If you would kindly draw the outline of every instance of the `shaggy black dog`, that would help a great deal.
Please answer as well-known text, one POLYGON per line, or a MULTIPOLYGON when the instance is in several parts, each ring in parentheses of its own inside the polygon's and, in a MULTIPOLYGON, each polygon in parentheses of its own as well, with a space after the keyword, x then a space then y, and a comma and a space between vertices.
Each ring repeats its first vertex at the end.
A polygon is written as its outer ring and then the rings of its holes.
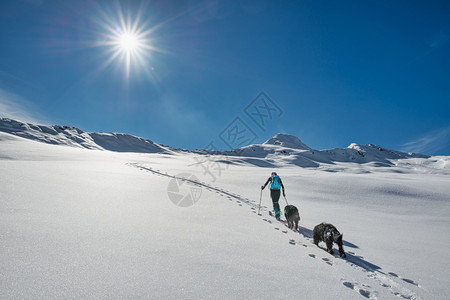
POLYGON ((326 243, 328 253, 333 254, 333 250, 332 246, 334 241, 338 245, 340 257, 346 257, 343 247, 343 234, 338 231, 334 225, 325 223, 322 223, 314 227, 313 231, 313 235, 314 245, 315 243, 318 247, 318 243, 322 241, 326 243))
POLYGON ((291 229, 295 228, 296 231, 298 231, 298 223, 300 219, 299 213, 297 208, 293 205, 287 205, 284 209, 284 211, 285 217, 288 223, 288 227, 291 229))

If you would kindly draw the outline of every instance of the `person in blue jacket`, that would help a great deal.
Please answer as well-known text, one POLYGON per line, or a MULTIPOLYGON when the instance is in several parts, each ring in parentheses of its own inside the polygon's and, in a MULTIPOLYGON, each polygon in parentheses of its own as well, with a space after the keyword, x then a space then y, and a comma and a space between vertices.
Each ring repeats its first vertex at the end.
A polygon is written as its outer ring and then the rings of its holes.
POLYGON ((262 191, 266 186, 267 186, 269 182, 271 183, 270 188, 272 201, 276 219, 280 220, 281 215, 280 204, 279 206, 280 191, 282 188, 283 195, 285 198, 285 189, 280 177, 278 176, 276 172, 272 172, 271 176, 268 179, 265 184, 261 186, 262 191))

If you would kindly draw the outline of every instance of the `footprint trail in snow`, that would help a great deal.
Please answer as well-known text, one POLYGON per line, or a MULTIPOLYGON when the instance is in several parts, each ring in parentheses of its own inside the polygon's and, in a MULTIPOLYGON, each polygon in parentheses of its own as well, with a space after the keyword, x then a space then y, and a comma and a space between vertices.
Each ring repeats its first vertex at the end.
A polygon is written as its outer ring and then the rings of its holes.
MULTIPOLYGON (((259 207, 261 220, 272 226, 275 225, 274 229, 285 235, 289 236, 288 243, 294 246, 300 246, 307 251, 312 246, 314 253, 302 252, 308 257, 314 259, 320 258, 317 262, 322 262, 333 268, 337 268, 334 259, 338 259, 340 268, 342 265, 341 261, 346 263, 352 269, 365 274, 368 281, 375 281, 379 288, 387 289, 392 295, 405 299, 422 299, 418 296, 405 285, 405 283, 417 288, 422 288, 416 281, 402 277, 393 272, 383 273, 381 268, 371 263, 364 260, 362 256, 358 256, 353 252, 348 250, 346 259, 333 256, 327 257, 321 257, 327 253, 319 252, 326 249, 317 247, 313 244, 310 230, 299 225, 299 232, 288 229, 286 224, 275 219, 274 217, 267 213, 269 209, 265 206, 259 207), (281 228, 285 225, 285 229, 281 228)), ((171 175, 158 169, 151 168, 138 163, 129 163, 128 165, 153 174, 159 176, 164 176, 173 179, 182 180, 204 188, 208 191, 216 193, 230 201, 235 201, 241 208, 244 204, 250 207, 252 213, 257 214, 258 209, 258 205, 255 200, 250 200, 234 193, 207 183, 171 175)), ((353 290, 363 298, 372 299, 377 299, 377 290, 369 284, 346 278, 341 278, 342 286, 353 290)))

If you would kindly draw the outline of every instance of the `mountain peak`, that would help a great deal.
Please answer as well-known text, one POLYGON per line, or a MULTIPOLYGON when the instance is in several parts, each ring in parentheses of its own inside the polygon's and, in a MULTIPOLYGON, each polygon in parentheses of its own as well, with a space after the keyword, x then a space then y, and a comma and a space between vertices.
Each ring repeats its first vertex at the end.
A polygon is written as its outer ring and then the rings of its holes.
POLYGON ((304 150, 310 150, 312 149, 305 144, 297 137, 292 135, 279 133, 274 136, 265 142, 264 144, 269 145, 277 145, 289 148, 304 150))

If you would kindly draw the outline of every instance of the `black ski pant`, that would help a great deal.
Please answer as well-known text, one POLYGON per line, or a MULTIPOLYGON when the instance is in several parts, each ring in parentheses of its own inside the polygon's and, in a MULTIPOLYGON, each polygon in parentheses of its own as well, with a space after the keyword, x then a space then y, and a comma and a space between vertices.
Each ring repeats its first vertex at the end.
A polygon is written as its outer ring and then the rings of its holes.
POLYGON ((276 217, 280 217, 281 215, 280 207, 279 202, 280 194, 280 190, 276 189, 271 189, 271 197, 273 204, 273 206, 276 217))

